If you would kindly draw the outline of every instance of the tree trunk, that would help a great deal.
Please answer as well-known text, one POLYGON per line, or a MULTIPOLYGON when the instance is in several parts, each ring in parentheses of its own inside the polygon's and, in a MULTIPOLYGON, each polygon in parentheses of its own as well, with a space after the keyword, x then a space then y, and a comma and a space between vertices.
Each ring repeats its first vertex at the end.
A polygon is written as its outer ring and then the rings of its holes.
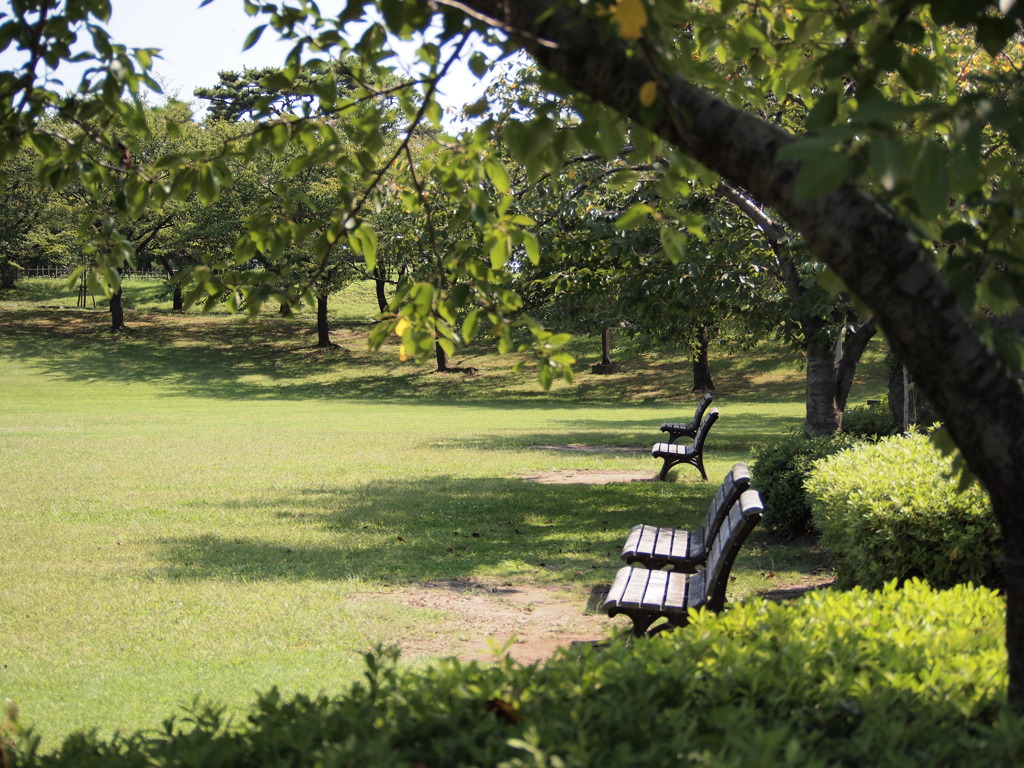
POLYGON ((609 365, 613 362, 610 357, 611 343, 611 328, 608 326, 604 326, 602 333, 602 365, 609 365))
POLYGON ((845 337, 843 350, 836 370, 836 405, 840 412, 845 411, 857 367, 870 340, 875 334, 877 330, 877 325, 873 318, 860 325, 853 331, 848 330, 845 337))
POLYGON ((117 332, 125 330, 124 312, 123 303, 123 289, 119 286, 116 292, 111 295, 110 300, 110 313, 111 321, 110 332, 117 332))
POLYGON ((913 425, 923 425, 928 426, 936 422, 939 418, 930 402, 924 397, 912 380, 906 376, 906 368, 903 364, 896 361, 890 371, 887 390, 889 401, 889 408, 894 424, 906 429, 913 425))
POLYGON ((837 399, 835 356, 835 342, 825 339, 816 339, 807 343, 806 350, 806 420, 805 429, 808 436, 813 437, 832 434, 840 430, 842 422, 842 411, 838 408, 837 399))
POLYGON ((316 324, 318 339, 317 347, 322 348, 328 348, 336 346, 332 342, 330 338, 330 332, 328 316, 328 294, 317 294, 317 317, 316 324))
POLYGON ((436 371, 442 373, 449 371, 449 362, 447 353, 439 343, 435 343, 436 363, 437 364, 436 371))
POLYGON ((692 392, 709 392, 715 390, 711 375, 709 363, 709 343, 710 332, 707 324, 703 324, 698 327, 697 345, 693 352, 692 361, 693 383, 692 392))
POLYGON ((806 200, 795 193, 800 160, 779 160, 779 151, 795 138, 674 75, 656 72, 665 108, 652 120, 638 100, 641 89, 652 77, 651 64, 619 38, 602 36, 595 24, 581 17, 577 7, 546 0, 460 0, 459 5, 498 26, 533 56, 542 67, 559 75, 568 86, 642 123, 664 140, 750 193, 761 205, 771 206, 802 235, 811 254, 830 266, 842 281, 873 310, 894 351, 936 407, 969 466, 987 488, 1003 537, 1006 580, 1009 701, 1024 712, 1024 471, 1024 394, 1012 371, 985 342, 957 301, 957 296, 938 271, 932 253, 925 251, 905 221, 848 182, 822 197, 806 200))
POLYGON ((173 282, 175 274, 175 269, 167 258, 161 256, 160 261, 167 275, 167 279, 172 288, 172 311, 179 312, 184 312, 183 293, 180 284, 173 282))
POLYGON ((15 288, 19 271, 12 264, 0 264, 0 290, 11 290, 15 288))
POLYGON ((375 265, 373 273, 374 277, 376 296, 379 310, 382 314, 388 311, 389 307, 389 302, 387 298, 385 289, 386 285, 385 274, 382 267, 379 263, 375 265))

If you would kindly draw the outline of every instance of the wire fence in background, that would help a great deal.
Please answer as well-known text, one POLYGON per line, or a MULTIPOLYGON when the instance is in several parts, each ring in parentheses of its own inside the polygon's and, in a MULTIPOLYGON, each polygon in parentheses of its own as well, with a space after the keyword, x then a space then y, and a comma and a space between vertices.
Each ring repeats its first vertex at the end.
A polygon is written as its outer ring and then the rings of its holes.
MULTIPOLYGON (((57 266, 50 266, 25 267, 19 272, 24 277, 36 277, 69 278, 74 271, 75 267, 57 266)), ((167 273, 159 270, 124 270, 121 275, 122 280, 134 278, 146 278, 167 279, 167 273)))

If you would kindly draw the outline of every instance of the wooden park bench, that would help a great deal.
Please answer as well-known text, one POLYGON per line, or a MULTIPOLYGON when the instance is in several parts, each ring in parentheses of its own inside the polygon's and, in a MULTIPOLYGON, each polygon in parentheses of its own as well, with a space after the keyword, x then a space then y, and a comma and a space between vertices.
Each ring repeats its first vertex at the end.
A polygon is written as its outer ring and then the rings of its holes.
POLYGON ((661 424, 660 431, 669 433, 669 443, 674 443, 679 437, 687 437, 691 438, 695 436, 705 412, 708 408, 713 400, 713 394, 707 393, 700 398, 693 419, 689 422, 670 422, 661 424))
POLYGON ((658 443, 653 446, 651 453, 654 458, 662 458, 664 462, 657 479, 661 481, 666 480, 669 470, 674 466, 681 463, 690 464, 697 468, 704 480, 708 480, 703 461, 703 454, 704 446, 709 430, 718 418, 719 413, 717 409, 713 408, 706 414, 697 431, 692 444, 684 445, 677 443, 658 443))
POLYGON ((692 609, 706 608, 718 612, 724 608, 730 571, 743 542, 762 517, 763 508, 758 492, 747 489, 730 510, 711 542, 705 569, 693 574, 628 566, 624 566, 618 572, 601 608, 611 617, 620 614, 628 615, 633 623, 632 634, 637 637, 654 634, 663 630, 687 625, 689 619, 688 612, 692 609), (652 630, 650 626, 660 619, 666 619, 652 630))
POLYGON ((631 529, 622 550, 621 557, 628 565, 637 562, 649 569, 659 569, 670 565, 674 571, 693 572, 700 566, 704 565, 708 555, 708 546, 715 536, 722 522, 741 495, 750 485, 750 470, 744 462, 735 464, 728 472, 710 504, 703 526, 692 532, 685 529, 639 524, 631 529))

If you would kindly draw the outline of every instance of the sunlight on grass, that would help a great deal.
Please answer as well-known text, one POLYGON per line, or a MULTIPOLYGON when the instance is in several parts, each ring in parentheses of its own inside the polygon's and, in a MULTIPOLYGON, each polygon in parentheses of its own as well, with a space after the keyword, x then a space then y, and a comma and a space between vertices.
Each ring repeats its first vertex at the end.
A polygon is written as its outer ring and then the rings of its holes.
MULTIPOLYGON (((315 350, 310 315, 288 320, 268 315, 258 323, 227 316, 173 315, 157 286, 128 282, 130 334, 110 335, 102 310, 58 309, 70 294, 52 281, 26 281, 22 293, 0 297, 0 462, 8 482, 0 495, 4 647, 0 697, 13 698, 50 745, 74 729, 134 729, 155 724, 196 695, 223 702, 237 715, 245 712, 254 690, 337 691, 359 676, 363 651, 389 641, 447 648, 456 640, 442 612, 374 599, 413 582, 460 578, 572 586, 583 591, 612 579, 625 530, 637 522, 696 526, 714 489, 688 467, 674 472, 675 482, 553 486, 524 479, 545 472, 592 469, 655 474, 660 465, 647 453, 662 420, 689 418, 694 398, 686 389, 686 354, 646 353, 625 359, 623 376, 593 377, 582 360, 577 382, 546 393, 484 347, 460 357, 481 372, 472 377, 433 374, 428 366, 401 365, 391 347, 372 353, 364 342, 376 303, 365 285, 335 304, 337 350, 315 350), (574 444, 609 450, 566 450, 574 444)), ((707 448, 708 475, 717 483, 734 461, 749 460, 752 446, 801 425, 803 375, 776 351, 760 346, 756 352, 716 357, 720 418, 707 448)), ((770 546, 755 534, 738 564, 732 594, 742 597, 821 565, 813 549, 770 546)), ((876 358, 860 397, 873 396, 883 378, 876 358)))

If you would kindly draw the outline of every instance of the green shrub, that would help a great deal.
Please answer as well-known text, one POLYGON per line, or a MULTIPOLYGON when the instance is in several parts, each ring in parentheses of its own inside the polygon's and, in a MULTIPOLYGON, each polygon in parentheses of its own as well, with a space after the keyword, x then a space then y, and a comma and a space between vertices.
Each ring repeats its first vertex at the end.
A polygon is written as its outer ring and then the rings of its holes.
POLYGON ((103 740, 93 735, 72 735, 54 754, 34 754, 28 739, 20 738, 11 763, 22 768, 118 768, 155 765, 212 768, 235 766, 630 766, 910 766, 1007 764, 1024 756, 1024 720, 1005 706, 1007 678, 1002 630, 1006 603, 991 590, 961 586, 943 593, 915 580, 900 590, 889 584, 881 593, 820 591, 788 605, 755 600, 722 614, 698 613, 689 627, 642 641, 557 655, 542 666, 442 662, 424 671, 398 670, 387 654, 369 656, 365 680, 339 697, 281 699, 275 692, 262 696, 247 722, 233 726, 209 708, 179 722, 167 721, 162 730, 103 740))
POLYGON ((873 589, 890 580, 918 576, 939 587, 968 582, 996 585, 999 581, 1000 533, 985 492, 975 485, 960 493, 955 480, 949 476, 951 462, 934 447, 925 435, 887 438, 875 444, 863 444, 817 462, 805 485, 813 507, 814 524, 821 533, 821 543, 831 553, 840 586, 859 585, 873 589))
POLYGON ((789 537, 799 536, 812 531, 811 508, 803 484, 815 461, 835 453, 854 444, 854 438, 846 435, 832 435, 808 439, 803 433, 792 433, 772 443, 756 446, 753 452, 752 485, 760 491, 765 508, 763 527, 770 532, 789 537))
POLYGON ((868 405, 848 407, 844 412, 842 423, 842 432, 861 439, 876 439, 895 434, 898 428, 893 419, 889 409, 888 398, 884 397, 879 401, 868 405))

